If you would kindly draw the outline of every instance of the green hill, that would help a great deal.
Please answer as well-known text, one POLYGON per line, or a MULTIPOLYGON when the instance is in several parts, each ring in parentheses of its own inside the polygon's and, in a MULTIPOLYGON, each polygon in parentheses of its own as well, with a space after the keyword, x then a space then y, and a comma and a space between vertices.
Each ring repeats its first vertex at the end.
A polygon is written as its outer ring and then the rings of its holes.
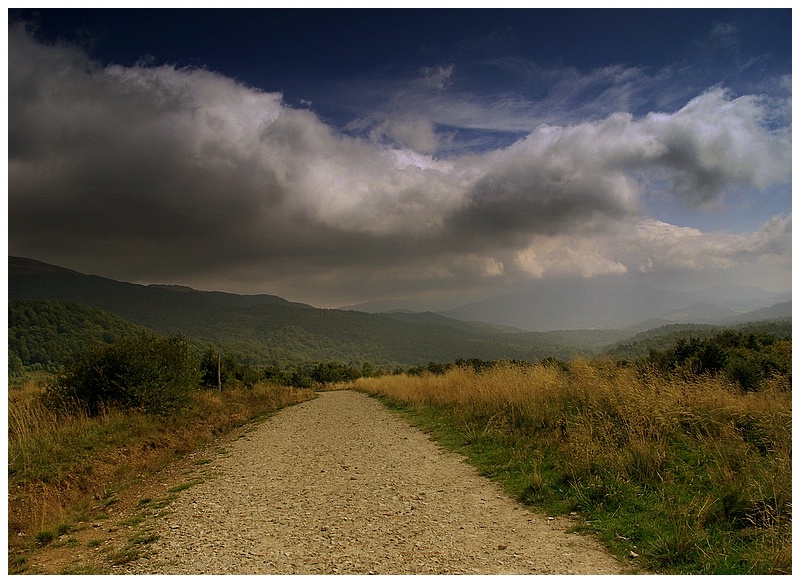
POLYGON ((267 295, 246 296, 217 292, 205 292, 177 286, 144 286, 88 275, 27 259, 9 257, 9 299, 13 301, 32 300, 49 300, 95 307, 135 324, 166 334, 180 333, 194 340, 211 343, 247 362, 262 365, 283 365, 294 362, 336 360, 347 362, 368 362, 385 365, 416 365, 470 358, 535 360, 549 356, 565 358, 587 347, 579 341, 566 342, 547 333, 531 333, 480 323, 464 322, 432 314, 379 314, 316 308, 267 295))
POLYGON ((16 370, 22 365, 34 369, 53 370, 63 363, 72 355, 94 344, 112 342, 123 335, 137 335, 148 330, 102 310, 84 305, 46 300, 10 300, 9 305, 8 347, 10 371, 16 370))

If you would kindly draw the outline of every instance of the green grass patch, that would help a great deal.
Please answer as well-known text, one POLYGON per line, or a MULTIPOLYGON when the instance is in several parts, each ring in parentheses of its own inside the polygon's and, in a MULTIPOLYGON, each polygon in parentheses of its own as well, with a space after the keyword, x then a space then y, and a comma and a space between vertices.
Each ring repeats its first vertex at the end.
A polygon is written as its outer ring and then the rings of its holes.
POLYGON ((56 537, 55 532, 48 530, 44 530, 36 533, 34 538, 36 542, 39 546, 44 546, 50 544, 56 537))
POLYGON ((11 575, 17 574, 21 574, 25 572, 28 566, 28 556, 21 554, 11 555, 10 554, 8 562, 8 574, 11 575))
POLYGON ((132 545, 148 545, 156 541, 160 538, 158 535, 148 532, 142 532, 136 534, 129 538, 128 542, 132 545))
POLYGON ((200 478, 196 478, 169 488, 168 491, 170 493, 178 493, 188 489, 195 485, 199 484, 204 482, 204 479, 200 478))
POLYGON ((138 526, 146 520, 147 516, 146 514, 140 513, 130 518, 125 520, 120 523, 121 525, 130 527, 134 527, 138 526))
POLYGON ((160 536, 148 531, 139 531, 129 537, 125 546, 121 550, 114 551, 109 554, 109 559, 113 566, 121 566, 137 560, 146 555, 149 551, 149 545, 158 540, 160 536))

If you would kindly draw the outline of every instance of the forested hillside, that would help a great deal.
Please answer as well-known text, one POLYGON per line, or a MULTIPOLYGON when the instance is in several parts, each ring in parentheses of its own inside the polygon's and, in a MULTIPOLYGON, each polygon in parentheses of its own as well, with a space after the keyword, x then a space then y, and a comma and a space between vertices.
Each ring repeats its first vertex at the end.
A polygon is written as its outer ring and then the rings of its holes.
POLYGON ((691 337, 703 340, 711 338, 719 334, 721 330, 728 329, 744 334, 768 334, 780 339, 791 338, 792 332, 791 320, 785 319, 740 323, 724 328, 720 326, 676 324, 668 325, 639 333, 607 349, 604 353, 615 358, 633 359, 646 356, 653 351, 663 351, 672 348, 679 340, 691 337))
POLYGON ((12 374, 24 365, 30 369, 55 370, 72 355, 97 343, 111 343, 123 335, 137 335, 147 330, 102 310, 78 304, 46 300, 30 300, 20 301, 10 300, 9 305, 8 343, 9 355, 9 369, 12 374))
POLYGON ((144 286, 91 276, 30 260, 10 257, 9 262, 9 300, 45 300, 67 302, 97 307, 137 325, 146 327, 163 334, 182 334, 193 340, 211 344, 249 364, 279 366, 299 362, 339 361, 383 365, 417 365, 471 358, 535 360, 550 356, 568 358, 578 352, 590 353, 624 336, 619 332, 530 333, 481 323, 462 322, 433 314, 398 315, 322 309, 290 302, 275 296, 244 296, 172 286, 144 286))

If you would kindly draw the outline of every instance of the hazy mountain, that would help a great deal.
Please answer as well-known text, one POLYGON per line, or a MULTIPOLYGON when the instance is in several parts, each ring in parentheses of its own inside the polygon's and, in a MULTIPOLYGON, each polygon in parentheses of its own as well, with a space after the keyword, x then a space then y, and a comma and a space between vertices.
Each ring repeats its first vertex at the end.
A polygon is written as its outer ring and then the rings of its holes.
POLYGON ((690 305, 660 315, 660 319, 673 322, 704 322, 721 318, 738 315, 736 311, 713 303, 705 302, 697 302, 690 305))
POLYGON ((774 294, 753 286, 735 285, 721 285, 706 288, 693 293, 699 302, 707 302, 725 306, 738 313, 744 313, 770 306, 777 303, 791 302, 791 292, 774 294))
POLYGON ((740 314, 732 315, 715 322, 719 324, 725 324, 749 321, 780 319, 792 318, 792 301, 780 303, 764 308, 740 314))
POLYGON ((413 312, 401 310, 380 313, 382 316, 399 321, 430 325, 443 326, 466 331, 480 331, 488 333, 499 333, 503 334, 524 333, 528 331, 517 328, 482 322, 472 322, 450 318, 431 312, 413 312))
POLYGON ((559 283, 539 282, 526 291, 486 299, 468 304, 456 309, 440 312, 444 316, 470 321, 480 321, 538 331, 572 329, 591 329, 598 328, 615 329, 630 328, 655 318, 662 323, 712 321, 743 314, 747 311, 768 307, 786 298, 786 294, 776 294, 746 286, 729 286, 725 288, 711 288, 697 292, 683 292, 659 289, 641 284, 625 282, 611 278, 576 279, 570 286, 559 283))
POLYGON ((468 297, 460 299, 456 299, 428 298, 422 297, 420 298, 400 298, 376 300, 357 304, 343 306, 337 309, 346 310, 359 311, 369 313, 395 313, 399 312, 408 313, 420 313, 427 312, 440 313, 463 304, 471 299, 468 297))
MULTIPOLYGON (((765 308, 737 314, 718 317, 709 316, 706 311, 706 317, 701 317, 697 312, 691 317, 687 316, 690 310, 679 310, 667 315, 674 319, 660 318, 648 319, 634 326, 625 329, 627 333, 634 334, 651 331, 662 327, 675 326, 681 327, 690 326, 704 326, 710 330, 717 330, 721 327, 730 327, 745 323, 752 323, 778 321, 786 321, 791 323, 792 311, 792 302, 782 302, 765 308), (682 313, 685 317, 679 317, 682 313)), ((711 308, 715 312, 725 310, 711 308)))

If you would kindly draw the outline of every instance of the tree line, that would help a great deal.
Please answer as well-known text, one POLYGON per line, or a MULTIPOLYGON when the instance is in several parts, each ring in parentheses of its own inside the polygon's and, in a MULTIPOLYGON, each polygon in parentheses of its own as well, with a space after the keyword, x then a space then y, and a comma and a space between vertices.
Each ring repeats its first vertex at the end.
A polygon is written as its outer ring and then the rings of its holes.
POLYGON ((791 363, 792 357, 791 338, 779 338, 772 334, 760 333, 747 333, 731 330, 725 330, 708 338, 693 336, 678 339, 672 347, 662 350, 651 349, 647 357, 639 360, 665 373, 703 375, 723 374, 732 382, 736 383, 745 391, 758 390, 764 381, 774 376, 784 376, 791 379, 791 363))
MULTIPOLYGON (((413 375, 442 374, 455 367, 467 367, 479 371, 509 360, 458 359, 445 363, 431 361, 425 366, 377 365, 366 360, 362 362, 329 360, 256 365, 236 353, 222 352, 219 347, 190 340, 181 335, 163 336, 101 311, 80 305, 55 302, 11 302, 9 308, 9 380, 31 370, 46 370, 56 375, 49 392, 54 404, 77 403, 92 415, 100 414, 107 405, 159 413, 172 411, 183 406, 196 387, 251 388, 262 382, 298 388, 353 381, 359 378, 406 372, 413 375)), ((616 359, 619 363, 674 375, 723 375, 746 391, 757 391, 764 381, 778 374, 791 380, 791 338, 764 332, 746 332, 739 330, 724 330, 708 337, 688 336, 678 338, 668 347, 661 349, 651 348, 646 356, 616 359)), ((555 366, 565 367, 565 363, 554 357, 543 359, 555 366)))
POLYGON ((134 336, 124 336, 111 343, 97 343, 73 355, 59 371, 48 387, 48 402, 56 408, 77 406, 91 416, 100 415, 109 408, 118 408, 160 415, 172 414, 189 402, 192 392, 198 388, 251 389, 258 383, 270 383, 297 388, 308 388, 318 385, 352 381, 363 376, 375 376, 389 372, 367 362, 359 364, 330 361, 314 363, 300 363, 285 367, 269 366, 257 367, 210 347, 199 353, 183 335, 160 336, 154 333, 144 333, 134 336))

